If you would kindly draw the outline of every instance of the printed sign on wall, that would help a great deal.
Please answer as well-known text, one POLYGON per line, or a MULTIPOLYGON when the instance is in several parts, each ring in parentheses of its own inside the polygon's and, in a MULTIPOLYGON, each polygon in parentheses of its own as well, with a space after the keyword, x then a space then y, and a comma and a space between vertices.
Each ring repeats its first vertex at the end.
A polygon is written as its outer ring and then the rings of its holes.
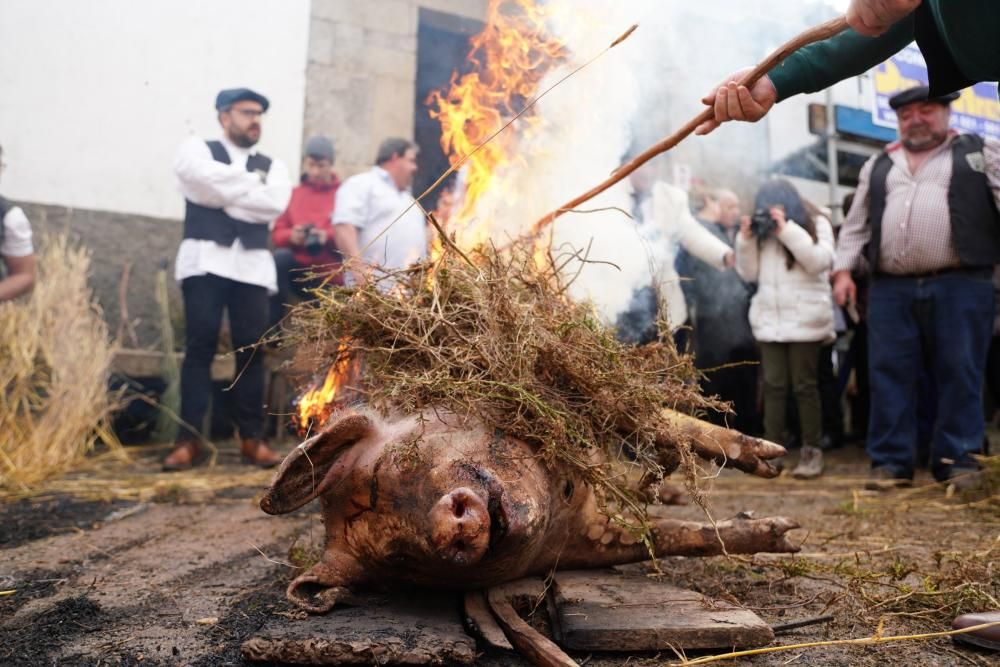
MULTIPOLYGON (((874 70, 873 77, 875 91, 872 114, 872 119, 875 124, 893 128, 897 125, 896 114, 889 106, 888 99, 898 92, 916 85, 926 85, 928 81, 927 67, 923 57, 916 44, 911 44, 874 70)), ((997 95, 997 83, 980 83, 961 91, 961 97, 952 104, 952 126, 959 131, 974 133, 1000 140, 1000 102, 997 95)))

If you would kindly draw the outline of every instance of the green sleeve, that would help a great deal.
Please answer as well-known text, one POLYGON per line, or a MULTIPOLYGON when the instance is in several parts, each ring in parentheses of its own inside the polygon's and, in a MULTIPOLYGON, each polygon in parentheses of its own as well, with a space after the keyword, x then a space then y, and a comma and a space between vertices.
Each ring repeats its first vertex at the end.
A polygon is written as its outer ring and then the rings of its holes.
POLYGON ((801 49, 768 73, 778 92, 778 102, 797 94, 821 91, 840 81, 863 73, 886 60, 914 40, 914 19, 912 14, 896 24, 881 36, 874 38, 864 37, 850 29, 841 34, 801 49))

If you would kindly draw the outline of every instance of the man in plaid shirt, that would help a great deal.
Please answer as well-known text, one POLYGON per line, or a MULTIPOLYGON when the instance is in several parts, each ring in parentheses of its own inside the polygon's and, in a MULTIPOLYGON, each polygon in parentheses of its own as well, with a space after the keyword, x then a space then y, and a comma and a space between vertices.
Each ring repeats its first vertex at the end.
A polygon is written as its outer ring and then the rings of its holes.
POLYGON ((873 463, 869 489, 887 489, 912 483, 917 435, 916 397, 922 371, 927 370, 937 390, 937 411, 932 446, 932 473, 940 482, 969 480, 978 465, 971 455, 981 451, 985 431, 981 394, 993 319, 992 269, 1000 260, 1000 143, 949 130, 950 105, 958 93, 931 98, 929 88, 921 86, 898 93, 889 103, 897 111, 900 139, 864 165, 855 199, 840 234, 834 270, 834 299, 842 306, 855 300, 856 290, 850 271, 867 266, 872 276, 868 317, 872 407, 868 436, 868 451, 873 463))

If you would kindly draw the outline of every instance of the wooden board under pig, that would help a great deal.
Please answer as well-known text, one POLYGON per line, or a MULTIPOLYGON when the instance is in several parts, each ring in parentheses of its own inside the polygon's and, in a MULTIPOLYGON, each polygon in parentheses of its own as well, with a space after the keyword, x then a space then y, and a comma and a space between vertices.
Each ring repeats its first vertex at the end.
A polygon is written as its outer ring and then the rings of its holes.
POLYGON ((269 622, 242 645, 242 654, 246 660, 273 663, 324 665, 395 664, 420 665, 473 664, 476 654, 476 642, 463 629, 458 611, 460 604, 458 594, 433 594, 422 592, 417 595, 361 598, 359 606, 342 605, 326 615, 313 615, 293 621, 278 619, 269 622))
POLYGON ((772 629, 754 613, 722 601, 712 600, 696 592, 679 588, 636 573, 611 571, 568 571, 556 573, 552 585, 560 643, 564 648, 589 651, 652 651, 672 648, 691 649, 756 647, 769 644, 775 638, 772 629))

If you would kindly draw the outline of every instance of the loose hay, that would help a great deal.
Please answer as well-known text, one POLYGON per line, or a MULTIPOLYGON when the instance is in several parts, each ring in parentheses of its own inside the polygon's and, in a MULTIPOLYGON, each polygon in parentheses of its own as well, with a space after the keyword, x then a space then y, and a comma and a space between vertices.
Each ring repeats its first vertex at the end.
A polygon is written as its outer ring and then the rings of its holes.
POLYGON ((415 413, 429 409, 443 409, 471 417, 532 444, 547 465, 573 469, 594 488, 605 509, 609 502, 628 510, 629 518, 614 512, 613 518, 634 527, 644 523, 647 495, 629 487, 621 473, 624 466, 653 485, 683 462, 692 485, 695 477, 691 452, 680 437, 673 446, 664 446, 662 409, 667 407, 691 414, 719 407, 697 392, 697 373, 690 357, 678 353, 667 334, 662 342, 637 349, 619 342, 590 305, 574 302, 566 296, 567 283, 559 271, 570 262, 587 260, 578 254, 546 258, 544 268, 537 268, 535 250, 518 244, 502 252, 484 246, 465 254, 447 246, 437 260, 379 277, 360 289, 336 288, 315 292, 316 300, 296 307, 285 338, 318 368, 336 363, 338 354, 361 354, 365 369, 364 394, 368 403, 379 410, 415 413))
POLYGON ((44 238, 35 290, 26 299, 0 304, 0 476, 0 488, 24 489, 75 467, 92 451, 99 438, 108 445, 112 454, 124 456, 123 451, 106 426, 113 405, 108 393, 108 376, 114 350, 108 339, 108 333, 86 281, 91 259, 87 250, 70 246, 65 236, 57 235, 44 238))

